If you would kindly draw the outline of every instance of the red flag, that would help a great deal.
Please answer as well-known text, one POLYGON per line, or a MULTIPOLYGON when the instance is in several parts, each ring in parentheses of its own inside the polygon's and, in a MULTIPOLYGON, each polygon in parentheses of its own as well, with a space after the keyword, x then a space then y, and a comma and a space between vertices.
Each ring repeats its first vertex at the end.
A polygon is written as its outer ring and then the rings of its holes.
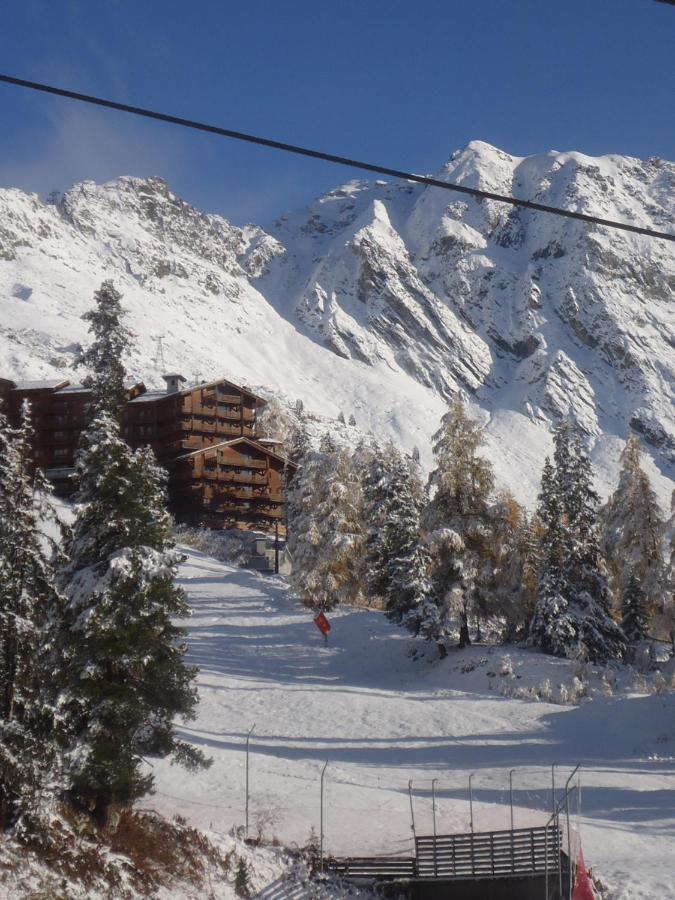
POLYGON ((327 636, 331 629, 331 626, 327 619, 325 615, 322 610, 313 620, 316 626, 323 635, 327 636))

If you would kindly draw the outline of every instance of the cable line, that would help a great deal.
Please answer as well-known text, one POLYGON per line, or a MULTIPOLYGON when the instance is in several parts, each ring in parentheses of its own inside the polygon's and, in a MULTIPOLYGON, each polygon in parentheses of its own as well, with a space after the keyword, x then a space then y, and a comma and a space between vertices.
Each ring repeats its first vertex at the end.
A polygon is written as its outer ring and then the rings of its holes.
POLYGON ((433 178, 274 140, 143 108, 117 102, 7 75, 0 74, 0 81, 13 85, 82 102, 229 138, 342 165, 425 185, 542 212, 660 239, 675 241, 675 233, 661 232, 646 228, 534 202, 452 183, 433 178))

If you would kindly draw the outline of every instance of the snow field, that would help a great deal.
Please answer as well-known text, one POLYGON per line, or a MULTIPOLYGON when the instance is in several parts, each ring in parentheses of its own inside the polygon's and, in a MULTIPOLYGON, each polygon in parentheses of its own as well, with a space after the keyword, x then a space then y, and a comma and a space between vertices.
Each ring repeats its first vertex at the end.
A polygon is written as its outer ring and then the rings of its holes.
POLYGON ((333 628, 326 648, 307 611, 292 601, 282 580, 233 568, 189 549, 180 577, 194 610, 189 626, 189 660, 200 667, 197 720, 180 730, 215 759, 211 769, 192 776, 164 761, 153 763, 158 787, 151 804, 169 817, 179 812, 195 824, 222 836, 245 821, 245 735, 254 723, 250 757, 250 832, 289 845, 306 843, 311 827, 319 831, 319 778, 326 760, 324 831, 327 854, 411 853, 412 838, 408 781, 412 779, 415 822, 419 834, 432 832, 431 780, 437 778, 437 832, 469 830, 468 776, 472 771, 475 830, 509 827, 508 772, 514 768, 515 827, 546 821, 550 807, 551 764, 555 762, 558 790, 577 762, 582 762, 581 832, 587 861, 612 889, 612 900, 663 900, 675 894, 672 860, 675 849, 675 695, 635 695, 619 676, 617 694, 570 706, 500 697, 505 682, 522 687, 573 682, 573 663, 517 648, 478 646, 450 653, 442 662, 426 651, 413 658, 410 651, 422 645, 374 611, 344 607, 330 615, 333 628), (507 654, 512 660, 513 676, 501 676, 507 654))

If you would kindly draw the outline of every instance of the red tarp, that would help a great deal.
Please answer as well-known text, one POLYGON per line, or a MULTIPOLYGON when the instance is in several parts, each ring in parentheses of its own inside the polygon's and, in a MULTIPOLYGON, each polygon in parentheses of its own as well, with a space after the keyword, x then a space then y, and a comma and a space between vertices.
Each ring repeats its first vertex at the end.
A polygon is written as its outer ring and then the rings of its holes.
POLYGON ((582 850, 580 846, 577 857, 577 865, 576 876, 573 894, 573 900, 596 900, 596 896, 586 869, 582 850))
POLYGON ((320 612, 314 619, 314 623, 321 633, 325 636, 327 636, 331 629, 330 623, 328 621, 324 613, 320 612))

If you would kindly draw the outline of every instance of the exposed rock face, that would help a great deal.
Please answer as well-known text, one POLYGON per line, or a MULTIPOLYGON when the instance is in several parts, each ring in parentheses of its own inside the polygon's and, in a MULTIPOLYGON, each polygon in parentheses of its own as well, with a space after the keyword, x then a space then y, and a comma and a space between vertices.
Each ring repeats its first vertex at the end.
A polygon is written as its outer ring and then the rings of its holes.
MULTIPOLYGON (((572 414, 589 433, 598 433, 612 419, 635 420, 635 410, 646 405, 665 432, 644 425, 640 433, 655 446, 672 447, 675 422, 673 417, 675 248, 664 241, 649 240, 488 201, 478 202, 435 189, 406 185, 353 183, 318 200, 304 215, 281 219, 275 231, 293 261, 293 276, 288 279, 300 320, 337 352, 371 360, 381 355, 445 394, 461 387, 490 403, 508 402, 534 418, 572 414)), ((576 153, 551 153, 521 160, 476 141, 454 155, 437 176, 453 182, 646 225, 665 231, 672 227, 675 198, 675 165, 658 160, 645 162, 617 156, 592 159, 576 153)))
MULTIPOLYGON (((190 371, 197 356, 202 376, 224 370, 300 394, 310 358, 322 372, 327 354, 334 354, 335 383, 322 383, 322 373, 313 377, 323 390, 356 397, 355 384, 364 378, 384 385, 391 376, 401 386, 407 377, 439 400, 461 389, 491 416, 510 412, 544 429, 560 415, 573 415, 592 440, 604 433, 621 437, 634 428, 651 446, 665 472, 675 460, 675 245, 403 182, 352 182, 327 194, 302 211, 284 216, 266 231, 254 226, 235 227, 219 216, 203 214, 173 195, 163 180, 124 177, 103 186, 85 182, 47 204, 16 190, 0 191, 0 374, 42 375, 71 366, 73 347, 85 334, 79 319, 101 277, 114 277, 129 300, 138 337, 137 368, 146 373, 156 335, 164 332, 174 363, 190 371), (280 353, 275 337, 283 342, 275 377, 253 365, 261 343, 269 339, 269 353, 280 353)), ((437 178, 671 231, 675 215, 675 165, 662 161, 556 152, 518 159, 478 141, 453 155, 437 178)))

